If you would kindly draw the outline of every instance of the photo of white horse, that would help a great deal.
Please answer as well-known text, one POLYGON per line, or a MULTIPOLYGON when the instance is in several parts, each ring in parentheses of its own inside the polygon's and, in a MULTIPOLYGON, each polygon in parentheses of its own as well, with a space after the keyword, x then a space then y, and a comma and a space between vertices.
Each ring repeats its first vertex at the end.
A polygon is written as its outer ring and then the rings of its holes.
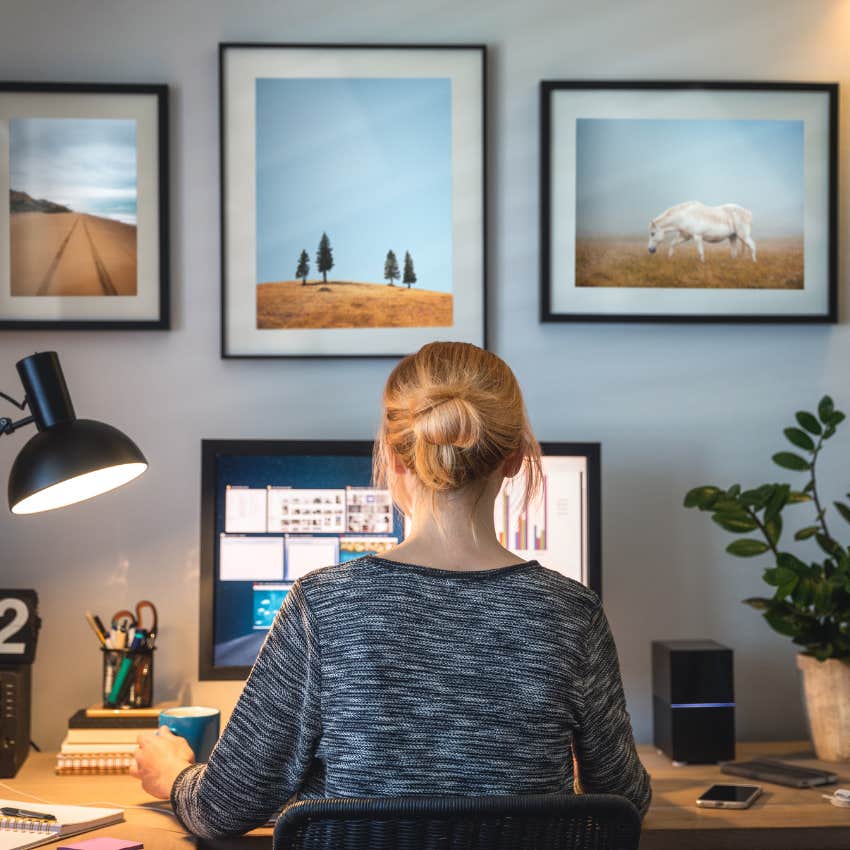
POLYGON ((575 286, 689 289, 804 289, 804 148, 803 121, 791 120, 686 119, 638 119, 576 118, 575 286))
POLYGON ((752 261, 756 262, 756 245, 751 236, 752 222, 752 212, 736 204, 726 204, 710 207, 698 201, 688 201, 669 208, 650 221, 648 249, 650 254, 656 253, 658 246, 664 243, 668 245, 668 257, 672 257, 676 246, 691 241, 695 243, 700 261, 705 262, 704 243, 716 244, 729 240, 732 258, 737 258, 740 242, 748 249, 752 261))

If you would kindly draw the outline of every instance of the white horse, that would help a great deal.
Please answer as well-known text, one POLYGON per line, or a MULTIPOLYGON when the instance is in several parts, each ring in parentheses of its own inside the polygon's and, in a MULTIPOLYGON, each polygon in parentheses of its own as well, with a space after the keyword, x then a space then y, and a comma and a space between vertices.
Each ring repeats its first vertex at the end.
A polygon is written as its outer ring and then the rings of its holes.
POLYGON ((700 259, 704 262, 704 242, 715 243, 730 240, 732 258, 737 257, 739 240, 745 244, 750 252, 752 260, 756 262, 756 246, 751 236, 752 212, 736 204, 727 204, 711 207, 696 201, 689 201, 673 206, 650 221, 648 249, 649 253, 654 254, 659 244, 668 241, 668 257, 672 257, 675 246, 693 240, 696 244, 700 259))

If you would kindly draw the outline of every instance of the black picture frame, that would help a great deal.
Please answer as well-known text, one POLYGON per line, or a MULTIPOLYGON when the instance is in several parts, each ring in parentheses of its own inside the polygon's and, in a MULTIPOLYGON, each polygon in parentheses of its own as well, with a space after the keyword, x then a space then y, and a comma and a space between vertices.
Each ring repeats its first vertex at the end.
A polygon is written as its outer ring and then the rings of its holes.
MULTIPOLYGON (((140 280, 138 264, 136 268, 137 299, 142 286, 151 305, 133 313, 133 309, 121 311, 117 307, 128 307, 121 296, 113 303, 118 315, 114 318, 76 316, 55 318, 9 317, 0 305, 0 330, 168 330, 170 326, 169 167, 169 89, 167 84, 36 83, 15 81, 0 81, 0 104, 7 95, 58 95, 73 105, 75 97, 78 103, 86 105, 117 97, 153 99, 155 115, 154 127, 145 139, 137 139, 137 145, 146 145, 146 162, 155 160, 156 174, 145 174, 145 183, 156 190, 155 221, 150 227, 145 223, 145 233, 150 232, 150 247, 145 260, 154 280, 140 280)), ((92 241, 94 263, 105 294, 109 294, 109 271, 98 255, 92 241)), ((96 117, 110 118, 108 106, 103 106, 104 112, 96 117)), ((53 113, 31 117, 56 117, 53 113)), ((10 255, 0 259, 10 265, 10 255)), ((15 187, 7 186, 6 191, 15 187)))
MULTIPOLYGON (((221 42, 219 48, 220 202, 221 315, 220 356, 224 359, 307 359, 319 358, 396 359, 412 352, 431 339, 456 339, 475 343, 486 349, 488 342, 487 307, 487 47, 483 44, 451 44, 287 43, 221 42), (321 345, 315 350, 247 350, 234 341, 233 316, 230 293, 237 285, 229 274, 230 263, 228 209, 232 192, 228 191, 228 151, 226 139, 229 125, 228 95, 226 89, 226 65, 229 53, 246 50, 268 54, 274 51, 340 51, 344 54, 359 51, 374 51, 376 56, 387 55, 394 51, 429 52, 434 54, 464 51, 480 57, 480 75, 476 84, 480 87, 480 102, 473 106, 479 110, 480 154, 479 164, 480 196, 475 201, 480 222, 480 243, 477 247, 479 272, 476 276, 474 296, 477 300, 477 322, 470 323, 469 333, 452 334, 437 326, 429 334, 429 327, 415 328, 358 327, 353 329, 369 332, 374 340, 376 330, 380 333, 392 330, 411 337, 411 342, 400 341, 385 350, 363 351, 372 343, 352 345, 346 349, 323 350, 321 345), (414 337, 412 331, 423 331, 414 337)), ((312 333, 327 333, 329 328, 315 328, 312 333)), ((457 289, 453 287, 452 296, 457 298, 457 289)), ((304 333, 305 328, 297 328, 296 333, 304 333)), ((253 288, 259 284, 256 278, 252 282, 253 288)), ((255 326, 254 333, 264 333, 255 326)), ((256 239, 256 228, 252 238, 256 239)))
MULTIPOLYGON (((236 454, 246 456, 274 456, 279 454, 372 456, 374 441, 228 439, 203 439, 201 443, 200 594, 198 680, 244 680, 250 671, 250 666, 218 666, 214 665, 215 603, 215 578, 217 573, 216 516, 217 459, 221 455, 236 454)), ((586 518, 587 586, 602 598, 601 467, 601 446, 599 442, 560 442, 541 441, 542 454, 585 457, 587 470, 586 505, 588 513, 586 518)))
MULTIPOLYGON (((708 323, 752 324, 761 323, 834 323, 838 321, 837 247, 838 161, 838 84, 817 82, 703 81, 544 80, 540 84, 540 307, 539 318, 542 323, 568 322, 708 323), (826 96, 825 121, 826 150, 823 164, 826 170, 826 185, 820 187, 825 209, 826 246, 820 259, 824 278, 816 284, 821 304, 817 309, 803 312, 724 312, 710 313, 688 312, 629 312, 564 309, 553 304, 557 283, 553 270, 559 248, 553 236, 553 182, 557 179, 553 163, 557 141, 553 137, 553 111, 555 99, 576 92, 609 93, 642 91, 680 93, 685 97, 694 92, 727 93, 754 92, 772 95, 784 93, 826 96)), ((573 291, 580 289, 573 283, 573 291)))

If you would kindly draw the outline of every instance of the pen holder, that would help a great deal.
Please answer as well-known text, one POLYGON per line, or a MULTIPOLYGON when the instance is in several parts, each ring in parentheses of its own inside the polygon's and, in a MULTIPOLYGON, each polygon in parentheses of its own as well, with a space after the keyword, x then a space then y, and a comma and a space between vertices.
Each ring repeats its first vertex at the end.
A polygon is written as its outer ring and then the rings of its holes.
POLYGON ((108 708, 149 708, 153 702, 153 648, 144 648, 135 650, 102 648, 103 660, 102 690, 103 694, 103 707, 108 708))

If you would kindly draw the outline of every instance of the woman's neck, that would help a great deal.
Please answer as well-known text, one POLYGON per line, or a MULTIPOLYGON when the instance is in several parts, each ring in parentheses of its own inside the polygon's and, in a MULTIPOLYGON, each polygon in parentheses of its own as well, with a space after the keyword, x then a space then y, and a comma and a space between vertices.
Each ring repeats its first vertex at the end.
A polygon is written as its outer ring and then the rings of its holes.
POLYGON ((494 496, 485 492, 476 500, 471 498, 459 499, 437 498, 433 510, 420 499, 414 507, 409 531, 403 542, 386 554, 388 558, 404 563, 418 564, 439 569, 464 571, 492 569, 525 562, 500 544, 496 536, 494 521, 494 496))

